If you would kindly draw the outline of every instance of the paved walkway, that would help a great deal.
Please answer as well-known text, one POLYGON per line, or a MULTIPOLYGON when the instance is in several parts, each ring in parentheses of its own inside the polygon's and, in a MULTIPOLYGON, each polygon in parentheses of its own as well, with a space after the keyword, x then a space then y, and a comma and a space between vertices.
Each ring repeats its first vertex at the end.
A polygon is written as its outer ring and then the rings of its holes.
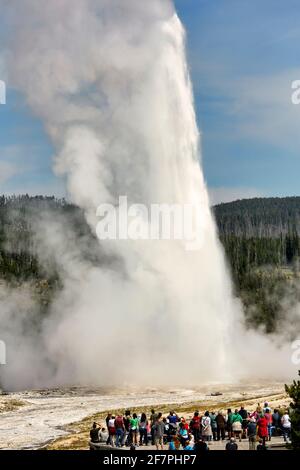
MULTIPOLYGON (((283 437, 273 437, 271 441, 266 443, 268 448, 269 446, 269 449, 277 449, 284 450, 285 446, 283 437)), ((228 439, 227 439, 223 441, 215 441, 209 442, 209 449, 212 450, 225 450, 226 443, 228 442, 228 439)), ((237 441, 238 446, 238 450, 249 450, 249 444, 248 439, 243 439, 241 442, 237 441)), ((137 450, 143 450, 141 451, 150 450, 156 450, 156 447, 151 445, 147 445, 149 446, 145 446, 137 447, 136 451, 137 450)), ((164 450, 168 450, 168 446, 164 444, 164 450)))

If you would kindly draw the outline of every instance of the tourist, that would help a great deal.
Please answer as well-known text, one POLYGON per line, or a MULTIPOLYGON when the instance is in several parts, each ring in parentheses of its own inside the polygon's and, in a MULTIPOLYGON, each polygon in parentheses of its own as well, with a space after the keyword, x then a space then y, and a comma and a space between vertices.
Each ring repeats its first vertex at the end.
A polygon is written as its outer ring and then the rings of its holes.
POLYGON ((202 432, 201 430, 203 440, 211 441, 212 439, 212 435, 211 420, 210 416, 209 411, 206 411, 204 415, 201 420, 201 426, 202 432))
POLYGON ((280 405, 279 404, 278 411, 278 412, 280 416, 280 421, 282 417, 285 413, 285 408, 280 405))
POLYGON ((268 436, 268 433, 267 420, 264 415, 262 412, 257 422, 258 428, 258 435, 259 437, 262 441, 265 446, 265 442, 268 436))
POLYGON ((157 414, 153 408, 151 411, 150 419, 151 435, 152 445, 155 445, 154 434, 154 426, 157 420, 158 414, 158 412, 157 414))
POLYGON ((158 450, 160 445, 160 449, 163 450, 163 445, 164 429, 165 425, 162 419, 162 413, 158 413, 156 422, 155 423, 153 427, 154 435, 154 440, 157 451, 158 450))
POLYGON ((190 451, 194 449, 194 446, 191 445, 189 441, 186 441, 184 449, 186 451, 190 451))
POLYGON ((103 426, 99 432, 99 442, 102 443, 107 443, 107 442, 109 438, 109 436, 107 431, 103 426))
POLYGON ((172 436, 170 441, 169 442, 169 446, 168 450, 173 451, 177 450, 176 449, 175 443, 176 437, 177 436, 172 436))
POLYGON ((195 411, 194 415, 191 421, 190 422, 190 428, 196 442, 200 437, 201 419, 198 411, 195 411))
POLYGON ((228 438, 230 439, 232 436, 232 416, 233 414, 231 409, 229 408, 227 411, 227 426, 228 438))
POLYGON ((279 434, 281 434, 281 418, 278 409, 274 409, 274 411, 272 415, 272 425, 274 429, 275 433, 278 437, 279 434))
POLYGON ((199 452, 204 451, 208 451, 209 449, 207 443, 200 438, 199 440, 195 442, 194 449, 194 451, 199 452))
POLYGON ((109 412, 108 415, 107 415, 105 420, 108 434, 107 444, 111 443, 110 442, 109 431, 109 422, 112 416, 111 412, 110 414, 109 412))
POLYGON ((226 420, 224 416, 221 411, 219 411, 216 417, 217 429, 217 440, 219 441, 221 437, 223 439, 221 440, 225 440, 225 436, 226 420))
POLYGON ((241 421, 236 421, 232 423, 232 432, 233 436, 235 439, 239 439, 240 443, 242 440, 242 425, 241 421))
POLYGON ((100 441, 99 437, 100 427, 96 424, 98 423, 94 422, 91 430, 90 431, 90 439, 92 443, 99 443, 100 441))
POLYGON ((130 420, 130 437, 131 443, 132 443, 136 446, 138 446, 138 437, 139 421, 136 413, 133 413, 132 417, 130 420))
POLYGON ((268 402, 265 402, 264 404, 263 413, 267 413, 266 412, 268 409, 271 414, 271 410, 272 411, 270 406, 268 402))
POLYGON ((193 434, 189 434, 189 442, 192 447, 194 447, 195 443, 195 440, 193 434))
POLYGON ((184 448, 189 438, 188 431, 186 428, 184 423, 182 422, 180 422, 179 427, 179 436, 182 447, 184 448))
POLYGON ((291 422, 290 417, 287 411, 283 414, 283 415, 281 419, 281 424, 283 433, 284 441, 287 442, 290 437, 291 431, 291 422))
POLYGON ((143 445, 148 445, 148 421, 145 413, 142 413, 139 423, 139 427, 140 443, 141 447, 143 445))
POLYGON ((236 451, 238 450, 238 446, 236 442, 235 443, 235 438, 233 437, 231 437, 229 442, 226 444, 225 449, 227 451, 236 451))
POLYGON ((179 435, 174 435, 173 437, 172 435, 173 442, 174 440, 175 449, 178 450, 180 449, 181 441, 179 437, 179 435))
POLYGON ((163 419, 164 427, 164 443, 169 442, 170 442, 170 425, 168 419, 164 417, 163 419))
POLYGON ((268 435, 268 440, 271 441, 272 431, 272 427, 273 420, 270 408, 266 408, 265 414, 264 415, 267 421, 268 435))
POLYGON ((111 417, 108 422, 108 426, 109 442, 112 447, 116 446, 115 445, 115 437, 116 433, 115 426, 115 416, 111 416, 111 417))
POLYGON ((123 444, 123 440, 125 432, 125 428, 123 416, 119 414, 115 419, 114 426, 115 424, 116 442, 116 447, 121 447, 123 444))
POLYGON ((263 451, 267 450, 267 447, 264 440, 262 438, 261 440, 260 438, 259 443, 257 446, 257 450, 259 451, 263 451))
POLYGON ((217 428, 216 415, 214 411, 213 411, 210 413, 211 425, 213 437, 213 440, 216 441, 217 439, 217 428))
POLYGON ((260 403, 258 403, 256 409, 256 413, 260 416, 262 412, 262 408, 260 403))
POLYGON ((247 437, 248 418, 248 413, 246 409, 245 411, 244 405, 243 407, 242 405, 239 411, 239 414, 242 418, 242 426, 243 436, 241 437, 247 437))
POLYGON ((176 430, 179 421, 179 417, 178 416, 174 411, 170 411, 170 412, 167 418, 169 421, 169 425, 170 423, 171 428, 175 428, 176 430))
POLYGON ((256 440, 257 430, 257 426, 256 421, 254 417, 251 417, 247 427, 247 432, 249 443, 249 450, 255 450, 256 440))
POLYGON ((124 433, 123 437, 122 446, 127 445, 127 446, 130 445, 130 424, 131 414, 130 410, 126 410, 125 413, 125 415, 123 419, 124 423, 124 433))
POLYGON ((242 434, 242 425, 243 419, 241 415, 239 413, 237 409, 236 409, 234 414, 232 414, 231 418, 232 426, 232 430, 233 436, 241 442, 242 434))
POLYGON ((183 425, 186 430, 189 431, 189 425, 185 418, 183 417, 181 417, 180 421, 183 425))

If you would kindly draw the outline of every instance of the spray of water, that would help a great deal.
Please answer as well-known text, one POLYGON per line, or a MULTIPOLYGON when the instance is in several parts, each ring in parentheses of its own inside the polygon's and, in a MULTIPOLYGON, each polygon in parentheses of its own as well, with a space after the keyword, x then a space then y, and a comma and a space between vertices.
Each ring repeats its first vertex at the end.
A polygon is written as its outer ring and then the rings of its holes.
MULTIPOLYGON (((25 96, 29 106, 42 121, 55 149, 54 170, 65 177, 70 200, 85 210, 86 219, 94 232, 97 223, 96 210, 100 202, 116 203, 120 195, 126 195, 131 203, 199 204, 202 209, 201 245, 197 251, 187 251, 180 241, 102 241, 98 247, 117 263, 96 266, 84 258, 80 249, 65 233, 59 221, 47 219, 39 227, 41 252, 55 257, 65 286, 56 299, 39 335, 39 360, 34 360, 34 369, 24 362, 21 352, 13 351, 14 360, 6 374, 7 383, 11 385, 16 379, 16 364, 29 372, 27 382, 23 377, 18 386, 71 383, 92 384, 197 384, 214 380, 236 380, 241 369, 236 365, 237 356, 241 359, 244 333, 239 324, 241 308, 233 296, 222 250, 218 240, 200 164, 199 137, 194 112, 192 91, 185 56, 185 32, 169 0, 152 0, 148 3, 135 0, 77 0, 75 9, 73 0, 57 0, 44 3, 42 9, 39 0, 13 1, 7 3, 8 19, 15 36, 10 39, 9 49, 11 53, 9 66, 11 81, 25 96)), ((32 340, 31 351, 38 346, 32 340)))

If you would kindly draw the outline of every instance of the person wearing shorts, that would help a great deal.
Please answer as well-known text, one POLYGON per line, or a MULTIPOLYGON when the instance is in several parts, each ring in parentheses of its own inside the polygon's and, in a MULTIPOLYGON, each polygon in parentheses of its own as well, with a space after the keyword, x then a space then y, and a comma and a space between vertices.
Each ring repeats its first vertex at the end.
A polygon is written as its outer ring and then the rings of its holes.
POLYGON ((163 450, 163 440, 164 434, 165 424, 162 419, 162 415, 163 414, 159 413, 156 421, 153 427, 154 435, 154 442, 157 449, 158 451, 159 449, 163 450))

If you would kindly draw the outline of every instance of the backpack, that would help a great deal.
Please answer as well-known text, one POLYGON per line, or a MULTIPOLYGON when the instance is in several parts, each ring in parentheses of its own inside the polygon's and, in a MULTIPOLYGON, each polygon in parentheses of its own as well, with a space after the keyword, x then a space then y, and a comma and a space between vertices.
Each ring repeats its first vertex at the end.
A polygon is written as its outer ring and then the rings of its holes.
POLYGON ((191 429, 197 430, 200 429, 200 418, 198 417, 194 417, 191 421, 190 425, 191 429))

